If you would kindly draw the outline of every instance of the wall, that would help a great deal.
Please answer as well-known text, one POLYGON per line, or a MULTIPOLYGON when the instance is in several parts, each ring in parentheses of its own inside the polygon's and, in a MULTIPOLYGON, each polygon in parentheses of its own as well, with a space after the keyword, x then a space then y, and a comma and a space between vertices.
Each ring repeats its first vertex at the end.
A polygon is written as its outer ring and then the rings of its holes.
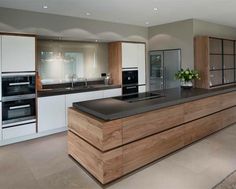
POLYGON ((43 36, 56 36, 63 37, 63 39, 67 39, 89 41, 97 39, 104 41, 117 41, 121 40, 128 41, 139 41, 146 42, 148 39, 148 28, 124 24, 120 24, 108 22, 91 20, 87 19, 64 16, 49 14, 38 13, 27 11, 16 10, 12 9, 0 8, 0 32, 16 32, 31 33, 43 36))
POLYGON ((193 22, 193 28, 194 36, 210 36, 222 38, 235 39, 236 39, 236 28, 234 28, 227 26, 216 24, 204 21, 194 19, 193 22))
POLYGON ((192 68, 194 67, 193 52, 193 20, 191 19, 192 20, 188 20, 171 23, 162 25, 154 26, 149 28, 149 50, 157 50, 172 49, 181 48, 182 60, 182 67, 184 68, 188 68, 186 67, 192 68))

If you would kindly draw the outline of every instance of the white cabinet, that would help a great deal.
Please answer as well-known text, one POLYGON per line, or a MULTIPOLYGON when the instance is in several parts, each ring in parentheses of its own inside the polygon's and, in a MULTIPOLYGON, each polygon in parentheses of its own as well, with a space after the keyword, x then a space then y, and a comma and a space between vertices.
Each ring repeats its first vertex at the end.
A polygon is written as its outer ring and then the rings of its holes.
POLYGON ((117 96, 121 96, 122 94, 122 92, 121 88, 116 88, 118 89, 112 89, 104 90, 104 98, 108 98, 117 96))
POLYGON ((66 109, 65 104, 66 106, 65 97, 66 99, 65 95, 60 95, 56 96, 44 97, 38 98, 38 132, 40 132, 57 129, 64 127, 66 127, 66 109))
POLYGON ((0 34, 0 100, 1 102, 2 94, 2 85, 1 87, 2 83, 2 79, 1 74, 2 70, 1 72, 2 64, 2 44, 1 46, 2 42, 2 37, 0 34))
POLYGON ((145 59, 146 58, 145 53, 145 44, 137 44, 138 54, 137 52, 138 62, 138 81, 139 85, 147 84, 146 83, 146 72, 145 65, 146 67, 145 62, 146 62, 145 59))
POLYGON ((86 92, 71 94, 66 95, 66 110, 65 114, 66 118, 66 125, 68 125, 68 114, 67 116, 68 108, 73 106, 71 105, 75 102, 80 102, 90 100, 100 99, 103 98, 104 94, 103 96, 103 92, 102 90, 100 91, 96 91, 86 92))
POLYGON ((138 67, 138 48, 136 43, 122 43, 122 68, 129 68, 138 67))
POLYGON ((21 36, 14 36, 2 35, 2 72, 10 72, 31 71, 35 71, 35 37, 21 36))
POLYGON ((5 128, 2 130, 2 134, 3 140, 11 139, 25 136, 29 135, 36 134, 36 123, 30 123, 32 124, 27 124, 13 127, 5 128))
POLYGON ((139 93, 146 92, 146 86, 144 84, 143 86, 139 86, 139 93))
POLYGON ((139 76, 138 75, 139 85, 147 84, 146 83, 146 63, 145 65, 146 59, 146 53, 145 44, 143 43, 122 43, 122 68, 137 68, 139 76))
POLYGON ((78 102, 90 100, 100 99, 103 98, 103 92, 102 90, 100 91, 96 91, 86 92, 71 94, 66 95, 66 105, 67 109, 68 107, 72 107, 72 105, 74 102, 78 102))
POLYGON ((0 142, 2 139, 2 104, 0 101, 0 142))

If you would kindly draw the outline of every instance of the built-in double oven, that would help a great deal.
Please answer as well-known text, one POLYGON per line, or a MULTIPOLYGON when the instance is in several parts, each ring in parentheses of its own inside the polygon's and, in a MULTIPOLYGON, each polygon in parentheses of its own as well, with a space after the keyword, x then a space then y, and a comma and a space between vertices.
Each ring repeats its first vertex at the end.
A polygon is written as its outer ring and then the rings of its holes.
POLYGON ((122 94, 125 95, 138 93, 138 69, 136 68, 131 68, 127 69, 123 69, 122 72, 122 94))
POLYGON ((29 123, 35 123, 36 121, 36 105, 35 98, 36 100, 35 78, 35 72, 28 72, 24 73, 6 73, 2 74, 2 127, 4 128, 16 126, 29 123))

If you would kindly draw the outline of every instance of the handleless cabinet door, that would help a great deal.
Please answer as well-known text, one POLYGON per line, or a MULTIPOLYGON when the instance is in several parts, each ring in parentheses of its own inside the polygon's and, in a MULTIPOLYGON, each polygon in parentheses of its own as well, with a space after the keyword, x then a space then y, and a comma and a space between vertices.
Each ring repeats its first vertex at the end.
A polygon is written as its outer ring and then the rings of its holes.
POLYGON ((11 36, 3 35, 2 38, 2 72, 11 72, 30 71, 35 71, 35 37, 21 36, 11 36))
POLYGON ((146 76, 145 61, 146 63, 145 58, 145 44, 137 44, 138 52, 137 56, 138 58, 138 81, 139 85, 146 84, 146 76))
POLYGON ((122 94, 121 88, 116 88, 118 89, 112 89, 104 90, 104 98, 108 98, 117 96, 121 96, 122 94))
POLYGON ((88 101, 89 100, 102 99, 104 97, 103 90, 99 91, 96 91, 86 92, 71 94, 66 95, 66 113, 65 111, 66 119, 66 125, 68 125, 68 108, 73 106, 73 103, 76 102, 88 101))
POLYGON ((136 43, 122 43, 122 68, 129 68, 138 67, 138 48, 136 43))
POLYGON ((0 34, 0 102, 2 98, 2 79, 1 75, 2 71, 1 68, 2 70, 2 37, 0 34))
POLYGON ((66 114, 65 101, 65 95, 60 95, 56 96, 44 97, 38 98, 38 132, 40 132, 52 130, 61 128, 66 127, 66 123, 65 119, 66 114))
POLYGON ((2 102, 0 102, 0 142, 2 139, 2 102))

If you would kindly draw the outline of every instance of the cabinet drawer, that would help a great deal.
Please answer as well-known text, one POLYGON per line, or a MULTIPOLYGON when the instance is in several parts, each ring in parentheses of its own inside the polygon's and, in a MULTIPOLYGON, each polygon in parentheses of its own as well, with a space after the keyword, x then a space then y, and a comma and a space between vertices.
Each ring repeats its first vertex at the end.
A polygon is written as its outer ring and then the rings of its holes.
POLYGON ((12 127, 8 128, 4 128, 2 131, 3 136, 3 140, 11 139, 24 136, 34 134, 36 133, 36 123, 30 123, 32 124, 28 124, 20 126, 12 127))
POLYGON ((121 89, 122 88, 117 88, 119 89, 114 89, 104 90, 104 98, 114 97, 117 96, 121 96, 121 92, 122 94, 121 89))

